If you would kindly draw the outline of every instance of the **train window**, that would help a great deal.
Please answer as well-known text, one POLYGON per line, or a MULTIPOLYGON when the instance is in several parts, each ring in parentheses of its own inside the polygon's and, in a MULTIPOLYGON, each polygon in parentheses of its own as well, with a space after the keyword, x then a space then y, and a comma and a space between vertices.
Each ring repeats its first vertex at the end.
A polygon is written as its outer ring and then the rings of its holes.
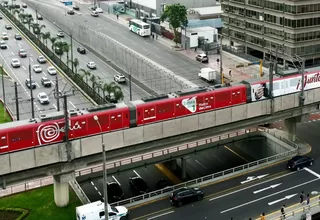
POLYGON ((273 89, 275 90, 279 90, 280 89, 280 85, 279 82, 274 82, 273 85, 273 89))
POLYGON ((296 87, 298 84, 300 79, 296 78, 295 79, 291 79, 290 82, 290 87, 296 87))

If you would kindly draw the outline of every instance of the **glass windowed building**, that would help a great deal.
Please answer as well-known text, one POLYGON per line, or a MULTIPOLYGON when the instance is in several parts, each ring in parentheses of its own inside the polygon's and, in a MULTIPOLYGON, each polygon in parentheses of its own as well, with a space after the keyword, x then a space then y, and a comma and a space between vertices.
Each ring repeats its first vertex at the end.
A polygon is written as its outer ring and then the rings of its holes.
POLYGON ((306 59, 306 64, 309 65, 320 63, 320 0, 221 0, 223 15, 223 25, 222 34, 230 40, 231 47, 235 44, 244 46, 245 52, 263 58, 269 54, 270 50, 274 52, 278 46, 279 58, 285 62, 292 61, 292 56, 297 55, 306 59))

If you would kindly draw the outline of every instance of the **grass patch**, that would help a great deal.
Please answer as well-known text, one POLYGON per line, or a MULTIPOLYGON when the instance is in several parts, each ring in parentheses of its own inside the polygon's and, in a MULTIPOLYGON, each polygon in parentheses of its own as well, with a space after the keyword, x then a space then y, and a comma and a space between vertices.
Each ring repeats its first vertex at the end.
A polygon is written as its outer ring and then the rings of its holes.
MULTIPOLYGON (((5 197, 0 199, 0 208, 18 208, 22 209, 29 210, 29 213, 25 220, 39 220, 43 219, 48 220, 65 220, 76 219, 76 215, 75 210, 76 207, 82 205, 80 201, 70 187, 70 201, 68 207, 60 208, 56 207, 54 200, 53 185, 49 186, 43 187, 37 189, 25 192, 10 196, 5 197)), ((8 220, 16 220, 14 219, 5 219, 8 220)), ((3 218, 0 215, 0 220, 3 218)))
POLYGON ((9 115, 5 109, 2 103, 0 101, 0 124, 3 123, 10 122, 12 121, 9 115))

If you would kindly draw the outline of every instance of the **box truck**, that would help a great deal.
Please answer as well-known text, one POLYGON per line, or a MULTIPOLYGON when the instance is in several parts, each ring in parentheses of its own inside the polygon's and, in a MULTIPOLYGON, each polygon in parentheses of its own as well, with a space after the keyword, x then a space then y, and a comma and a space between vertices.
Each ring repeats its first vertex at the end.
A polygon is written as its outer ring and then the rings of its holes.
POLYGON ((202 68, 200 71, 199 75, 198 73, 199 78, 200 78, 208 82, 214 82, 216 79, 218 72, 215 70, 211 68, 202 68))

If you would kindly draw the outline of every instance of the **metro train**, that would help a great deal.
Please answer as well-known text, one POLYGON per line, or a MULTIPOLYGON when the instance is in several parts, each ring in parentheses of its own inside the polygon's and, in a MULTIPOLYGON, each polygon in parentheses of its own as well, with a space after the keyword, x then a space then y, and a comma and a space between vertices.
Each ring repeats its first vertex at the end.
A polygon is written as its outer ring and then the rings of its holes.
MULTIPOLYGON (((69 110, 69 127, 68 138, 71 140, 90 136, 98 134, 102 132, 110 132, 122 129, 145 125, 201 113, 262 100, 268 98, 270 84, 268 79, 264 78, 249 80, 227 87, 200 87, 194 88, 184 91, 178 91, 173 93, 154 96, 149 97, 127 103, 112 104, 108 104, 81 110, 69 110), (95 121, 94 116, 98 116, 98 120, 100 125, 95 121)), ((63 113, 57 112, 44 115, 40 115, 38 118, 7 123, 0 125, 0 154, 22 150, 43 145, 47 145, 64 141, 65 135, 65 122, 63 113)), ((273 96, 275 97, 295 93, 301 91, 302 86, 307 90, 320 87, 320 72, 311 72, 305 74, 304 86, 301 83, 301 75, 296 75, 280 78, 275 78, 273 84, 273 96)))

